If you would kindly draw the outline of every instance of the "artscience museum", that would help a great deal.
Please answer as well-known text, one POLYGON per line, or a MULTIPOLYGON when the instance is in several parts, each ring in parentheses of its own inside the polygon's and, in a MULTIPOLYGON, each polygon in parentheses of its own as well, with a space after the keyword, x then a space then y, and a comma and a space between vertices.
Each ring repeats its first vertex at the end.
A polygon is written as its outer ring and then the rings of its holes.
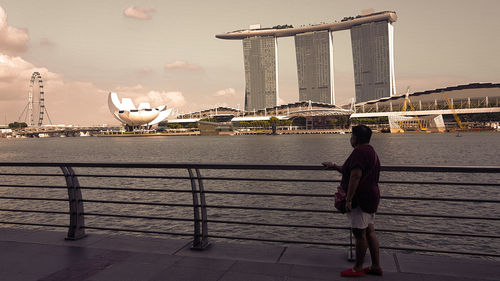
POLYGON ((151 108, 149 103, 140 103, 137 109, 130 98, 122 98, 121 102, 116 93, 110 91, 108 98, 108 104, 111 114, 123 124, 124 124, 128 132, 142 126, 149 127, 158 123, 166 119, 171 113, 172 109, 167 109, 165 105, 160 106, 153 108, 151 108))

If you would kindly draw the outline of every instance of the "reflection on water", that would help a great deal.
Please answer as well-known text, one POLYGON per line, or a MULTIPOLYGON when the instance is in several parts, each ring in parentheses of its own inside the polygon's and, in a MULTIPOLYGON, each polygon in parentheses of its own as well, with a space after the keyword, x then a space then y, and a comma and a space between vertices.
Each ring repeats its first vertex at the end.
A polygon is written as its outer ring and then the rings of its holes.
MULTIPOLYGON (((11 140, 0 140, 0 161, 59 162, 177 162, 275 164, 318 164, 324 161, 343 162, 352 150, 349 144, 349 135, 288 135, 284 136, 230 136, 210 137, 58 138, 11 140)), ((500 165, 500 133, 468 133, 457 139, 454 134, 407 134, 401 135, 379 134, 373 136, 372 143, 379 155, 383 165, 500 165)), ((497 235, 500 228, 499 221, 485 221, 407 217, 383 214, 391 213, 448 214, 464 216, 500 217, 500 211, 497 205, 490 203, 471 203, 386 199, 381 202, 376 228, 388 229, 497 235)), ((261 227, 222 223, 210 223, 209 234, 290 240, 308 240, 347 243, 349 234, 344 230, 261 227)), ((341 214, 303 212, 299 213, 209 208, 208 219, 247 222, 341 226, 347 226, 346 220, 341 214)), ((460 237, 390 233, 380 231, 379 235, 382 245, 405 247, 432 247, 474 252, 499 251, 500 243, 494 239, 473 239, 460 237)), ((207 194, 207 205, 319 209, 332 210, 333 204, 330 198, 316 198, 244 195, 207 194)), ((471 198, 498 199, 498 191, 493 187, 381 184, 382 196, 393 196, 471 198)), ((336 184, 315 183, 243 182, 217 181, 205 181, 205 190, 332 194, 336 184)), ((85 200, 121 200, 133 202, 146 202, 191 204, 191 193, 146 191, 138 192, 83 189, 83 195, 85 200)), ((184 207, 101 204, 87 202, 85 212, 179 218, 192 218, 192 209, 184 207)), ((192 223, 182 221, 161 222, 139 219, 86 216, 86 225, 97 227, 115 227, 172 232, 192 232, 192 223)), ((80 182, 83 187, 112 187, 148 189, 190 190, 190 183, 186 180, 102 178, 81 178, 80 182)), ((387 173, 382 173, 381 180, 443 181, 460 182, 499 182, 498 175, 476 175, 420 173, 387 173)), ((264 173, 260 171, 202 171, 204 176, 218 176, 338 179, 339 175, 330 171, 264 173)), ((0 212, 0 221, 25 221, 66 225, 68 221, 67 215, 46 215, 26 213, 0 212)), ((0 196, 21 196, 66 199, 66 189, 49 190, 37 188, 0 188, 0 196)), ((16 201, 0 200, 2 208, 54 210, 67 211, 67 202, 16 201)), ((168 175, 187 176, 186 170, 172 170, 128 171, 108 169, 77 169, 77 173, 126 174, 168 175)), ((18 183, 21 179, 23 184, 65 186, 64 177, 16 178, 4 176, 1 184, 18 183)), ((61 173, 57 168, 50 168, 50 173, 61 173)))

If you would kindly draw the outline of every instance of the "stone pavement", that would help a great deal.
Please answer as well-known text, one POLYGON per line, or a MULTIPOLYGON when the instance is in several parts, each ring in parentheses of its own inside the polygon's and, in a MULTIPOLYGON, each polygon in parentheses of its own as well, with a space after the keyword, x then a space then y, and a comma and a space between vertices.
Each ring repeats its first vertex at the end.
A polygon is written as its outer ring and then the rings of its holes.
POLYGON ((0 281, 30 281, 34 280, 53 281, 143 281, 170 280, 181 281, 185 280, 208 281, 268 281, 358 280, 451 281, 469 281, 500 280, 500 262, 480 259, 473 259, 398 253, 383 253, 381 258, 385 276, 368 276, 357 278, 340 278, 340 271, 353 266, 346 259, 346 251, 325 249, 289 247, 266 245, 254 245, 217 242, 212 244, 208 250, 200 251, 190 250, 190 240, 145 238, 132 236, 91 234, 85 238, 77 241, 64 241, 65 233, 34 230, 0 228, 0 281))

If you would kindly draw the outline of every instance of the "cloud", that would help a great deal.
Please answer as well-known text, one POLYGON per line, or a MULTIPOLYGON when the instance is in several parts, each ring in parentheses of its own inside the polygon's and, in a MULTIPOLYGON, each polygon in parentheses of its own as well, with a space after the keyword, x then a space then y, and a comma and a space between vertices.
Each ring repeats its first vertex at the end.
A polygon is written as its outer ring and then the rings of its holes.
MULTIPOLYGON (((3 54, 0 54, 0 111, 6 115, 7 123, 17 121, 23 111, 28 103, 28 95, 30 80, 32 73, 36 71, 41 73, 45 94, 45 104, 51 120, 53 124, 93 125, 106 123, 109 124, 118 124, 118 121, 114 119, 107 108, 107 91, 100 89, 91 83, 67 79, 61 75, 50 71, 46 68, 37 67, 19 57, 14 57, 3 54)), ((48 119, 44 119, 44 124, 49 124, 48 119)), ((39 85, 35 83, 35 89, 39 85)), ((29 120, 19 120, 24 122, 29 120)))
POLYGON ((176 91, 167 92, 163 91, 156 91, 152 90, 145 95, 139 97, 134 100, 138 104, 142 102, 149 102, 153 107, 161 105, 167 105, 167 107, 177 107, 175 108, 183 107, 186 103, 185 97, 183 96, 182 92, 176 91))
POLYGON ((26 30, 16 28, 12 27, 7 24, 7 15, 4 9, 0 5, 0 52, 6 54, 12 55, 16 55, 24 52, 28 49, 27 42, 29 41, 29 37, 26 30))
POLYGON ((167 107, 182 107, 186 104, 186 100, 182 92, 178 91, 164 91, 152 90, 145 88, 142 84, 138 84, 133 86, 120 86, 115 88, 114 90, 118 95, 121 98, 125 97, 133 99, 136 105, 142 102, 148 102, 153 107, 163 105, 167 105, 167 107))
POLYGON ((226 89, 217 91, 214 95, 214 96, 219 97, 231 97, 235 96, 236 92, 234 88, 228 88, 226 89))
POLYGON ((152 69, 148 67, 143 67, 139 69, 138 72, 138 73, 143 74, 147 74, 152 73, 152 69))
POLYGON ((174 61, 174 62, 166 64, 165 67, 165 69, 177 69, 194 70, 198 70, 202 69, 200 67, 196 65, 190 64, 184 61, 174 61))
POLYGON ((155 9, 151 8, 147 8, 136 6, 131 6, 126 8, 123 12, 124 16, 137 19, 146 20, 152 19, 151 13, 155 12, 155 9))
POLYGON ((39 43, 41 47, 42 46, 49 46, 47 47, 53 46, 53 42, 49 40, 50 39, 43 37, 45 38, 41 38, 39 43))
POLYGON ((115 88, 116 93, 132 94, 134 95, 135 94, 146 91, 145 90, 145 88, 140 84, 138 84, 134 86, 119 86, 115 88))

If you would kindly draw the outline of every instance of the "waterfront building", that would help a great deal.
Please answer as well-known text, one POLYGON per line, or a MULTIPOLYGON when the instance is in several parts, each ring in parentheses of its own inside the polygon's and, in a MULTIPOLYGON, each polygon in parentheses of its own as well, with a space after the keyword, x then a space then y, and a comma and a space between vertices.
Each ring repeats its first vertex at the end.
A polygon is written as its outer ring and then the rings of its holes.
POLYGON ((395 86, 394 65, 393 35, 394 31, 391 22, 383 21, 366 23, 354 26, 350 30, 351 34, 355 87, 355 95, 357 103, 393 96, 396 92, 395 86))
POLYGON ((129 131, 143 126, 152 126, 166 119, 171 113, 172 109, 167 109, 165 105, 159 106, 155 108, 151 108, 149 103, 140 103, 137 109, 130 98, 124 98, 120 101, 116 93, 110 92, 108 96, 108 106, 112 115, 124 125, 129 131))
POLYGON ((355 76, 356 102, 362 102, 383 97, 391 97, 395 92, 393 37, 394 30, 392 24, 397 18, 396 13, 391 11, 386 11, 351 17, 346 17, 342 21, 295 27, 288 25, 280 25, 270 28, 261 28, 259 24, 246 29, 215 35, 220 39, 243 40, 245 67, 246 90, 245 95, 245 110, 257 110, 277 104, 278 90, 277 38, 294 36, 296 49, 299 96, 299 101, 308 101, 335 104, 334 86, 333 45, 332 32, 351 29, 353 60, 355 76), (276 88, 276 96, 272 91, 276 88))
POLYGON ((355 113, 350 116, 351 120, 352 118, 370 119, 387 118, 391 131, 397 132, 402 130, 401 126, 410 127, 414 127, 411 129, 419 129, 439 126, 441 130, 460 127, 458 129, 475 128, 493 128, 500 116, 500 83, 471 83, 473 84, 462 85, 404 94, 399 95, 395 95, 365 102, 357 103, 354 108, 355 113), (460 125, 461 121, 465 123, 460 125))
POLYGON ((333 61, 333 52, 332 33, 326 30, 321 31, 309 32, 295 35, 296 56, 299 92, 299 101, 309 101, 331 104, 335 104, 334 92, 333 61))
POLYGON ((243 39, 243 46, 246 84, 245 89, 245 110, 249 111, 269 107, 276 106, 278 102, 278 73, 277 50, 277 42, 276 37, 267 36, 265 37, 252 37, 243 39))

